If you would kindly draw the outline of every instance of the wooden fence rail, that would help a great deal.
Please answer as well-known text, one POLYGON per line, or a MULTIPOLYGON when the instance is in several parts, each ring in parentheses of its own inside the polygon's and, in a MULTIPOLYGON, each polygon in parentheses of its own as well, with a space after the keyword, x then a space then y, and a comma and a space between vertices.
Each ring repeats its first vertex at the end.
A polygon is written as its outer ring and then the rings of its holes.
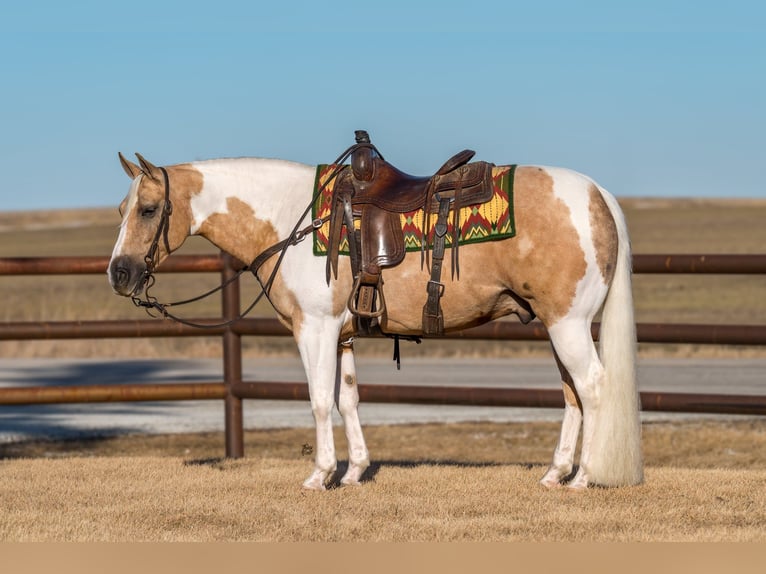
MULTIPOLYGON (((0 389, 0 404, 8 405, 53 403, 179 400, 225 400, 226 456, 243 457, 242 400, 247 398, 293 400, 308 400, 308 388, 304 383, 248 382, 242 380, 241 336, 288 336, 290 332, 275 319, 245 318, 226 327, 199 329, 168 321, 147 320, 113 321, 7 322, 0 324, 0 340, 211 336, 221 336, 223 344, 223 382, 67 386, 63 387, 16 387, 0 389)), ((559 390, 509 389, 470 387, 452 387, 370 385, 360 387, 360 399, 367 402, 406 402, 410 403, 537 407, 563 407, 563 399, 559 390)), ((766 325, 641 324, 636 325, 640 342, 750 345, 766 345, 766 325)), ((633 262, 635 273, 766 274, 766 255, 637 255, 633 262)), ((641 397, 643 410, 766 415, 766 395, 713 395, 642 392, 641 397)), ((0 275, 105 274, 109 257, 60 257, 56 258, 0 258, 0 275)), ((497 321, 447 336, 451 339, 548 340, 547 331, 538 323, 524 325, 511 321, 497 321)), ((219 272, 223 282, 235 275, 238 262, 224 253, 219 255, 173 256, 163 264, 162 273, 219 272)), ((240 310, 239 281, 234 281, 222 290, 223 312, 221 318, 191 319, 195 322, 213 324, 237 317, 240 310)), ((592 336, 598 338, 599 325, 594 323, 592 336)))

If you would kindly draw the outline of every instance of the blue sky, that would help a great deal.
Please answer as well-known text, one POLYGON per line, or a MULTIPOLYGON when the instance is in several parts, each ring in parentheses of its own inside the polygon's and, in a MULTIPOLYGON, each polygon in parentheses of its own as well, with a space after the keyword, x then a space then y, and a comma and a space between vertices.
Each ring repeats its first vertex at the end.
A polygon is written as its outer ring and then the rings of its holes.
POLYGON ((252 156, 277 157, 313 164, 330 161, 352 141, 354 129, 367 129, 385 157, 406 171, 421 175, 431 173, 451 154, 467 146, 477 151, 477 158, 500 163, 526 163, 566 166, 588 174, 618 196, 766 197, 763 170, 766 159, 766 11, 763 2, 654 1, 628 2, 399 1, 363 2, 246 1, 22 1, 0 5, 0 211, 118 205, 129 186, 116 154, 139 152, 158 165, 218 157, 252 156))

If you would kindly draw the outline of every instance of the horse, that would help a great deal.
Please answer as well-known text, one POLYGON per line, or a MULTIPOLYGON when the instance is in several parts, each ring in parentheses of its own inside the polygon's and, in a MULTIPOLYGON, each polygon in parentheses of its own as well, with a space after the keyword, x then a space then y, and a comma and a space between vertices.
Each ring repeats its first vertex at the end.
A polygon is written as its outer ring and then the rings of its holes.
MULTIPOLYGON (((442 305, 446 333, 514 314, 525 323, 536 316, 546 327, 560 374, 565 404, 560 434, 551 463, 539 482, 546 487, 630 486, 643 483, 640 412, 635 366, 637 349, 631 284, 632 278, 630 243, 625 219, 615 197, 587 176, 565 168, 520 165, 515 168, 513 199, 517 232, 514 238, 462 245, 460 277, 445 278, 442 305), (591 334, 591 322, 602 311, 598 350, 591 334), (579 464, 575 466, 575 451, 582 430, 579 464)), ((292 331, 306 374, 316 431, 314 469, 302 484, 305 489, 324 490, 338 467, 330 415, 336 406, 342 418, 348 445, 348 465, 339 485, 359 485, 371 461, 358 415, 359 393, 354 357, 354 324, 347 302, 354 283, 350 266, 341 264, 337 277, 325 278, 325 259, 314 254, 310 241, 296 242, 277 259, 272 246, 288 239, 300 225, 310 225, 311 217, 303 208, 312 200, 317 167, 280 159, 250 158, 204 160, 158 167, 136 153, 138 164, 119 154, 120 163, 132 182, 120 209, 122 220, 107 272, 114 293, 135 297, 144 287, 146 276, 191 235, 200 235, 243 262, 266 259, 255 274, 262 285, 269 282, 269 299, 280 321, 292 331)), ((422 331, 421 318, 429 275, 418 253, 408 253, 399 265, 383 270, 387 311, 379 321, 387 334, 416 335, 422 331)))

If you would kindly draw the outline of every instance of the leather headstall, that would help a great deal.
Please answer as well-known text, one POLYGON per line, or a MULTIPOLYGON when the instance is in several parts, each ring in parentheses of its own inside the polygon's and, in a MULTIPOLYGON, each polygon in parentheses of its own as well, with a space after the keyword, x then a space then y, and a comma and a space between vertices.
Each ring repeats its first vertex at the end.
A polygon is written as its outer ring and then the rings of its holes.
MULTIPOLYGON (((159 223, 151 244, 144 258, 145 266, 142 279, 138 284, 134 292, 139 292, 147 286, 147 284, 153 283, 153 274, 159 262, 159 243, 162 238, 167 254, 170 254, 169 237, 170 217, 172 213, 172 203, 170 199, 170 188, 169 177, 167 171, 164 167, 160 167, 163 176, 164 190, 164 200, 159 223)), ((136 297, 134 297, 134 303, 136 303, 136 297)))

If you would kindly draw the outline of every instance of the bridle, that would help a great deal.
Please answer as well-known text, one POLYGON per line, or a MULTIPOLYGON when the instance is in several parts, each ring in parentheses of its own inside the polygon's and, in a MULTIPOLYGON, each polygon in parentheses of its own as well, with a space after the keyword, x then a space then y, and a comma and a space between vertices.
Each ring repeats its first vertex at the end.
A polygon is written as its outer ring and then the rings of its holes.
POLYGON ((144 299, 137 295, 132 295, 130 300, 138 307, 143 307, 151 317, 158 317, 153 311, 157 311, 162 318, 169 318, 185 325, 200 328, 218 328, 225 327, 243 318, 252 311, 263 296, 269 297, 269 293, 288 248, 299 243, 309 234, 329 221, 329 215, 312 221, 308 226, 300 228, 301 223, 310 211, 313 205, 328 185, 347 167, 343 163, 359 145, 368 147, 372 144, 354 144, 343 152, 333 163, 333 169, 325 181, 317 189, 308 205, 301 215, 287 238, 271 246, 258 255, 251 263, 242 267, 231 277, 218 286, 196 297, 170 303, 161 303, 148 292, 155 283, 154 273, 159 263, 159 245, 162 240, 168 255, 170 251, 169 240, 170 217, 173 210, 170 198, 170 182, 167 170, 163 167, 159 167, 163 175, 164 193, 164 200, 159 223, 151 244, 144 258, 145 268, 142 277, 135 288, 134 293, 143 291, 144 299), (192 322, 177 316, 169 311, 169 307, 179 306, 199 301, 223 289, 248 271, 252 272, 262 288, 252 303, 234 319, 214 324, 192 322), (257 273, 264 263, 278 253, 279 257, 271 273, 265 282, 260 279, 257 273))
MULTIPOLYGON (((170 188, 169 177, 167 171, 164 167, 159 167, 163 176, 164 190, 164 199, 159 223, 147 253, 144 257, 145 269, 141 279, 133 291, 134 293, 148 290, 154 283, 154 272, 159 262, 159 245, 160 239, 162 239, 167 253, 170 253, 169 237, 170 219, 173 210, 172 203, 170 199, 170 188)), ((133 295, 132 300, 138 306, 144 306, 142 301, 133 295)))

